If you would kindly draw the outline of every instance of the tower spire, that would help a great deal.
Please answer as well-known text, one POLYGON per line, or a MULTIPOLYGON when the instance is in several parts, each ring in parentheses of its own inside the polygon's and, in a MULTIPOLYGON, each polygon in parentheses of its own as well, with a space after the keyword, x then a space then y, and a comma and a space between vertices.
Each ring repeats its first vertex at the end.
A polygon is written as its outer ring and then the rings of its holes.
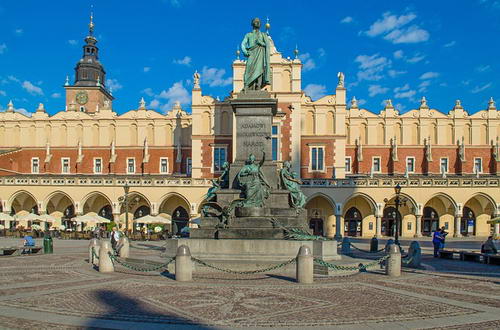
POLYGON ((90 20, 88 27, 89 25, 89 35, 92 36, 93 36, 94 28, 95 24, 94 26, 93 19, 93 5, 91 5, 90 20))

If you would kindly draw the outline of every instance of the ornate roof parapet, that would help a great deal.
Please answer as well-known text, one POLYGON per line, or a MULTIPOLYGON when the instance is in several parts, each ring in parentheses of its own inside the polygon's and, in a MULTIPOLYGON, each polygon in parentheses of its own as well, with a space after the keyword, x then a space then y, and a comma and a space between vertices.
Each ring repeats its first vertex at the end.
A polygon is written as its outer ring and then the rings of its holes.
POLYGON ((193 75, 193 90, 200 89, 201 89, 200 84, 200 75, 197 70, 196 70, 193 75))
POLYGON ((37 114, 39 112, 46 112, 45 107, 44 109, 44 105, 43 103, 39 103, 39 105, 37 109, 36 110, 37 114))
POLYGON ((146 107, 146 103, 143 97, 141 97, 141 99, 139 103, 139 107, 138 110, 147 110, 146 107))
POLYGON ((453 108, 449 113, 449 117, 450 116, 454 118, 464 118, 468 115, 467 113, 462 106, 461 102, 459 99, 455 101, 455 104, 453 108))
POLYGON ((7 108, 6 112, 14 112, 15 110, 12 100, 10 100, 7 106, 7 108))
POLYGON ((395 117, 399 115, 398 111, 394 108, 393 104, 391 99, 387 99, 386 102, 384 109, 380 112, 380 116, 383 117, 395 117))
POLYGON ((488 106, 487 110, 492 110, 496 111, 497 110, 495 101, 494 101, 493 97, 490 97, 490 99, 488 103, 488 106))
POLYGON ((429 107, 427 103, 427 101, 425 97, 426 96, 423 96, 420 102, 420 106, 419 109, 429 109, 429 107))
POLYGON ((338 78, 337 88, 344 88, 345 80, 345 76, 343 72, 338 72, 337 76, 338 78))

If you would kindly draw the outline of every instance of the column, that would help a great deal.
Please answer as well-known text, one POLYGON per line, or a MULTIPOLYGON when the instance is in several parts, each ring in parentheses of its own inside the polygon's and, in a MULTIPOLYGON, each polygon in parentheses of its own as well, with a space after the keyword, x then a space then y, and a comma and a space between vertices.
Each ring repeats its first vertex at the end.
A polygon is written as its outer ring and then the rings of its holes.
POLYGON ((453 237, 462 237, 461 233, 460 233, 461 215, 455 215, 454 224, 454 233, 453 237))
POLYGON ((500 235, 500 223, 496 223, 494 226, 494 234, 496 235, 500 235))
POLYGON ((415 238, 422 237, 422 231, 421 227, 422 221, 422 215, 416 215, 416 221, 415 232, 414 236, 415 238))
POLYGON ((379 238, 382 236, 381 231, 382 223, 381 225, 382 219, 382 217, 380 216, 376 216, 376 237, 379 238))
POLYGON ((336 230, 335 237, 333 237, 337 240, 341 240, 342 238, 342 234, 341 217, 342 203, 341 205, 340 203, 336 205, 336 211, 335 215, 336 219, 336 230))

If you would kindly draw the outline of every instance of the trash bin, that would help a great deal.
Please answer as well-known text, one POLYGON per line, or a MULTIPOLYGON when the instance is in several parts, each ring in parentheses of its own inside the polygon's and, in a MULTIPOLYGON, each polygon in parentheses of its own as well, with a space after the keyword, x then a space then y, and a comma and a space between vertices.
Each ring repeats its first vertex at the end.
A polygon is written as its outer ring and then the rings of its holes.
POLYGON ((43 242, 44 254, 52 254, 53 252, 53 242, 52 237, 49 236, 51 235, 45 235, 43 242))
POLYGON ((378 239, 375 237, 373 237, 370 242, 370 252, 377 252, 378 250, 378 239))

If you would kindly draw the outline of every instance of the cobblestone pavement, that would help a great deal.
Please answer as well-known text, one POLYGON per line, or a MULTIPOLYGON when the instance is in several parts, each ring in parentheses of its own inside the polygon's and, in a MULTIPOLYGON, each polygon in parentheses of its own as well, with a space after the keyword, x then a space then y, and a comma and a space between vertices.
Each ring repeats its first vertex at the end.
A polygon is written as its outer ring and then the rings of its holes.
MULTIPOLYGON (((371 272, 339 277, 317 276, 313 285, 299 285, 293 281, 293 274, 280 272, 247 276, 222 273, 210 273, 196 274, 192 283, 178 283, 166 272, 140 273, 117 266, 115 273, 101 274, 87 263, 87 241, 63 241, 55 240, 55 254, 0 258, 0 328, 73 329, 113 328, 118 329, 211 328, 249 328, 272 327, 295 328, 313 327, 329 329, 488 329, 500 328, 500 267, 453 260, 442 260, 424 256, 423 262, 427 269, 417 270, 405 269, 401 278, 391 279, 378 270, 371 272)), ((138 259, 159 259, 160 251, 131 249, 132 257, 138 259)), ((0 246, 16 245, 4 239, 0 239, 0 246)))

